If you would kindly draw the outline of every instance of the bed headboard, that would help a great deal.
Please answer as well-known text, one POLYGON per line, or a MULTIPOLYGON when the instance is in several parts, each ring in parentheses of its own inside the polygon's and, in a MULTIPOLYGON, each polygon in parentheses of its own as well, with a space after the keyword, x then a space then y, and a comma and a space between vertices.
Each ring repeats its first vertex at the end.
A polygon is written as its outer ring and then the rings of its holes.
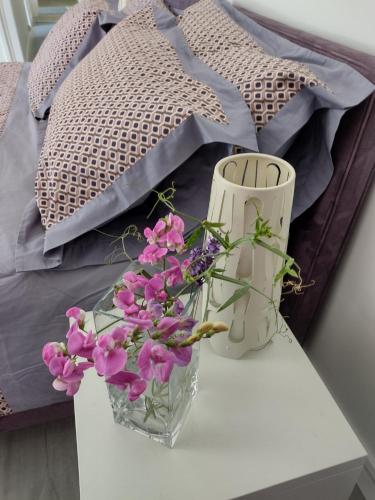
MULTIPOLYGON (((315 281, 315 285, 305 289, 303 295, 286 295, 282 304, 281 310, 292 330, 301 343, 313 332, 314 323, 337 269, 346 244, 350 237, 355 223, 373 180, 375 172, 375 144, 374 140, 375 120, 375 93, 345 115, 340 124, 333 147, 332 153, 335 170, 333 177, 326 191, 312 207, 292 223, 288 251, 302 267, 304 282, 315 281)), ((350 65, 375 84, 375 57, 287 26, 278 22, 239 8, 239 10, 263 26, 300 45, 350 65)))

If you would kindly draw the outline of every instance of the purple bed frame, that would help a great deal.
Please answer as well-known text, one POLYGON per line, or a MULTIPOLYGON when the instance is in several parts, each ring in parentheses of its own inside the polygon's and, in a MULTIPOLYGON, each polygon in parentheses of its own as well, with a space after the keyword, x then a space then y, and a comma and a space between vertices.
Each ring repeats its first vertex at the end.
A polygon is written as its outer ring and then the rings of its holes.
MULTIPOLYGON (((283 301, 281 310, 294 334, 302 344, 308 336, 313 333, 314 321, 324 300, 353 227, 371 185, 375 171, 375 143, 374 139, 375 121, 375 94, 347 113, 341 123, 333 146, 334 174, 327 190, 313 206, 292 224, 289 245, 289 253, 295 258, 302 268, 304 281, 308 283, 314 279, 315 285, 305 289, 303 295, 287 295, 283 301)), ((362 53, 298 30, 261 16, 239 9, 263 26, 298 44, 320 53, 348 64, 375 83, 375 57, 362 53)), ((25 426, 38 424, 72 415, 74 410, 73 401, 69 401, 10 415, 0 419, 0 430, 10 430, 25 426)))

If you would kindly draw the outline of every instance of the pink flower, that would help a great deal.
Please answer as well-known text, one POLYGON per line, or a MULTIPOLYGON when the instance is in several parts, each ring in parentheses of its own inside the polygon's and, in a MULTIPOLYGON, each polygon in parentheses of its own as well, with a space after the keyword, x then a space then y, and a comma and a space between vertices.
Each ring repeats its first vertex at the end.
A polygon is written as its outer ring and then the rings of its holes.
POLYGON ((154 265, 157 263, 167 254, 168 250, 167 248, 159 248, 156 244, 152 244, 147 246, 146 246, 142 254, 139 255, 138 259, 140 263, 145 264, 150 264, 154 265))
POLYGON ((167 339, 179 329, 180 320, 179 318, 171 317, 163 317, 159 322, 157 326, 157 330, 161 335, 161 339, 166 340, 167 339))
POLYGON ((67 396, 73 396, 78 390, 84 375, 85 370, 93 366, 94 363, 86 362, 75 364, 75 362, 69 358, 55 357, 50 361, 49 368, 51 374, 56 377, 52 384, 56 391, 66 391, 67 396))
POLYGON ((159 319, 162 315, 164 311, 164 309, 162 305, 158 302, 154 300, 149 300, 147 304, 147 312, 149 316, 149 318, 155 320, 155 319, 159 319))
POLYGON ((77 307, 72 307, 66 311, 66 317, 74 319, 78 322, 79 326, 82 327, 84 326, 85 318, 85 311, 77 307))
POLYGON ((123 277, 123 281, 128 290, 133 293, 140 289, 143 289, 145 285, 148 281, 147 278, 141 275, 131 271, 129 271, 124 273, 123 277))
POLYGON ((126 318, 127 323, 129 323, 135 326, 137 330, 142 331, 148 330, 152 328, 153 328, 153 322, 150 318, 150 314, 145 311, 140 311, 138 317, 130 317, 126 318), (142 314, 141 316, 141 313, 148 313, 146 314, 142 314))
POLYGON ((121 290, 117 292, 114 296, 113 301, 114 305, 120 309, 122 309, 127 316, 131 316, 137 314, 139 310, 139 306, 135 302, 135 298, 134 293, 126 289, 127 290, 121 290))
POLYGON ((150 246, 158 246, 162 248, 167 248, 172 251, 181 251, 184 246, 183 231, 184 233, 184 222, 179 216, 169 213, 165 219, 159 219, 153 230, 147 227, 144 231, 144 234, 150 246))
POLYGON ((181 265, 180 261, 176 257, 170 256, 166 258, 170 266, 168 269, 162 272, 162 276, 166 279, 167 285, 171 287, 184 283, 183 273, 191 262, 185 259, 181 265))
POLYGON ((179 366, 186 366, 190 363, 192 355, 192 347, 190 346, 185 346, 187 347, 183 347, 171 348, 171 352, 174 354, 175 358, 175 363, 179 366))
POLYGON ((173 367, 175 359, 174 355, 166 349, 163 345, 154 343, 155 342, 149 338, 143 345, 138 355, 137 363, 142 379, 149 380, 155 378, 157 382, 164 383, 169 380, 173 367))
POLYGON ((67 347, 69 355, 76 355, 87 358, 92 358, 93 349, 95 348, 96 344, 96 340, 92 331, 91 330, 86 334, 81 330, 79 328, 76 322, 70 329, 68 333, 68 338, 67 347))
POLYGON ((185 228, 184 225, 184 221, 178 216, 171 213, 169 213, 167 217, 167 226, 172 229, 180 233, 183 233, 185 228))
POLYGON ((164 287, 164 280, 159 274, 155 274, 148 282, 145 287, 144 292, 144 296, 146 301, 155 300, 162 301, 166 300, 167 296, 163 289, 164 287))
POLYGON ((185 307, 183 303, 180 299, 176 299, 173 304, 172 309, 172 313, 176 316, 180 316, 184 311, 185 307))
POLYGON ((197 323, 198 322, 191 317, 187 316, 180 319, 179 328, 182 331, 188 332, 190 333, 193 328, 197 323))
POLYGON ((97 342, 97 345, 93 351, 93 357, 97 374, 109 377, 124 369, 127 359, 127 353, 123 346, 123 344, 127 339, 130 329, 123 327, 116 327, 111 333, 100 336, 97 342))
POLYGON ((166 234, 166 245, 169 250, 174 251, 180 252, 183 249, 184 245, 184 239, 182 234, 177 231, 173 229, 166 234))
POLYGON ((138 399, 141 394, 146 390, 147 386, 146 381, 142 379, 135 373, 128 371, 121 371, 106 380, 107 383, 115 385, 118 389, 123 390, 128 390, 128 400, 131 401, 138 399))
POLYGON ((159 220, 156 224, 153 230, 152 230, 148 227, 146 227, 144 231, 144 235, 146 238, 149 244, 156 244, 161 236, 163 235, 166 227, 166 223, 163 219, 159 219, 159 220))
POLYGON ((56 357, 64 357, 65 347, 64 343, 50 342, 44 345, 42 352, 42 358, 45 363, 48 367, 51 360, 56 357))

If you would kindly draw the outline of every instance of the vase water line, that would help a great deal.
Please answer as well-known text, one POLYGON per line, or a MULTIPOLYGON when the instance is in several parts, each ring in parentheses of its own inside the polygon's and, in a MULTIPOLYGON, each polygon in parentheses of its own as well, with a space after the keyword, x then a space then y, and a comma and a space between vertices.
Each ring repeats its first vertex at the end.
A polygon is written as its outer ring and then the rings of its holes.
MULTIPOLYGON (((253 153, 248 153, 230 156, 223 159, 216 165, 213 178, 208 215, 208 220, 223 223, 222 230, 230 232, 232 241, 254 232, 256 219, 258 214, 267 221, 276 236, 267 242, 284 252, 287 246, 295 180, 295 172, 292 166, 282 159, 269 155, 253 153)), ((218 307, 234 293, 238 285, 221 280, 213 280, 208 294, 205 288, 203 306, 207 320, 223 321, 230 326, 229 332, 213 338, 210 341, 215 352, 225 357, 237 359, 241 357, 249 350, 260 349, 268 343, 277 329, 277 316, 281 295, 281 283, 274 284, 274 276, 281 267, 283 259, 263 247, 244 244, 232 252, 223 265, 225 275, 236 279, 249 280, 260 293, 252 290, 223 311, 218 312, 218 307)))

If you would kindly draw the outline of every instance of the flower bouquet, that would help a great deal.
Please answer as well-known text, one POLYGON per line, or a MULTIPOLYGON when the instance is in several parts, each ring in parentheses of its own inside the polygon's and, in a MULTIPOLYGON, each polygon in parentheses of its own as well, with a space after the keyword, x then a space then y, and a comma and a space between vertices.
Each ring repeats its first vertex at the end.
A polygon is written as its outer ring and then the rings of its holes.
MULTIPOLYGON (((204 312, 199 323, 197 311, 199 295, 203 283, 209 284, 214 279, 226 279, 224 269, 219 269, 218 262, 240 244, 247 242, 253 245, 259 244, 256 238, 267 237, 266 222, 259 217, 256 227, 259 234, 248 235, 239 242, 231 242, 228 234, 224 234, 219 223, 196 220, 197 227, 188 238, 184 239, 184 221, 177 213, 170 201, 159 193, 161 199, 171 210, 167 216, 159 219, 154 227, 144 229, 147 244, 139 256, 133 270, 127 270, 94 310, 96 331, 86 328, 86 313, 78 307, 70 308, 66 314, 70 321, 66 342, 50 342, 44 346, 42 354, 44 362, 54 377, 53 387, 72 396, 78 391, 86 370, 93 367, 107 384, 115 420, 172 448, 197 389, 198 345, 201 340, 221 333, 228 329, 224 323, 205 321, 204 312), (196 246, 200 238, 204 238, 204 244, 196 246)), ((283 266, 276 278, 281 280, 285 274, 297 276, 291 257, 284 255, 283 266)), ((227 307, 241 296, 243 287, 248 289, 251 284, 237 280, 238 289, 220 308, 227 307)))

